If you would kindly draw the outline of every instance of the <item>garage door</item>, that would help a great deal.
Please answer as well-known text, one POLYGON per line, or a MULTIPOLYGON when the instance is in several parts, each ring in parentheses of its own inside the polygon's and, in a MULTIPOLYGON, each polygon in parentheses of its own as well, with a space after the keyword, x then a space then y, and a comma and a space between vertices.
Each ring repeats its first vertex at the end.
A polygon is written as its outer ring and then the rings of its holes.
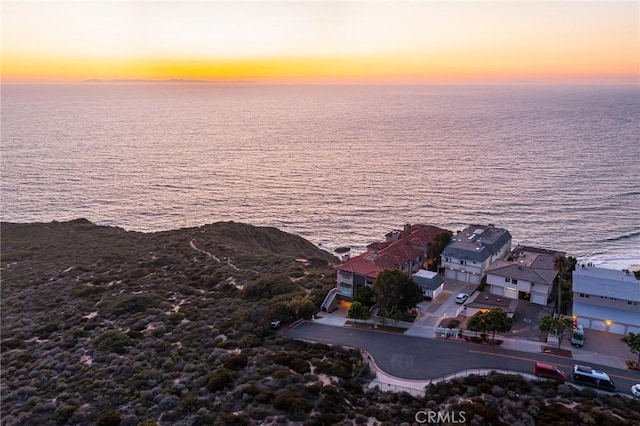
POLYGON ((467 282, 468 282, 468 274, 465 272, 458 271, 456 279, 460 281, 467 282))
POLYGON ((491 293, 496 295, 501 296, 503 295, 503 287, 492 285, 491 288, 491 293))
POLYGON ((452 279, 456 279, 456 271, 448 269, 447 269, 445 273, 445 277, 448 278, 452 279))
POLYGON ((504 296, 508 298, 514 299, 518 299, 518 292, 516 289, 506 288, 505 288, 504 292, 504 296))
POLYGON ((609 328, 609 332, 614 334, 625 335, 625 329, 626 329, 625 325, 617 324, 612 324, 609 328))
POLYGON ((544 305, 546 305, 546 299, 545 295, 536 294, 532 294, 531 297, 531 302, 535 304, 544 305))
POLYGON ((590 320, 583 318, 578 318, 577 322, 579 326, 580 325, 581 325, 585 328, 591 328, 590 325, 590 320))
POLYGON ((603 331, 607 331, 607 327, 604 321, 594 320, 593 321, 592 319, 590 328, 594 330, 603 331))
POLYGON ((638 327, 628 326, 627 329, 627 333, 632 333, 636 334, 640 333, 640 328, 638 327))
POLYGON ((438 286, 433 292, 433 297, 434 299, 440 295, 442 293, 443 289, 443 285, 438 286))
POLYGON ((473 284, 480 284, 481 280, 481 279, 480 275, 470 274, 469 277, 469 282, 473 284))

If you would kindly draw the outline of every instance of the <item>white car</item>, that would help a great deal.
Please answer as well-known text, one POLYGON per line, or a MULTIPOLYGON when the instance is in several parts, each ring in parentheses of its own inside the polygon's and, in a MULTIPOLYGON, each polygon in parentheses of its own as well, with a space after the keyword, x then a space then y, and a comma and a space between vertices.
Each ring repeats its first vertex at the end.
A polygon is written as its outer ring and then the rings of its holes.
POLYGON ((456 297, 455 302, 458 304, 463 304, 469 297, 469 295, 465 293, 459 293, 456 297))
POLYGON ((631 387, 631 391, 633 395, 640 398, 640 383, 639 383, 637 384, 636 384, 631 387))

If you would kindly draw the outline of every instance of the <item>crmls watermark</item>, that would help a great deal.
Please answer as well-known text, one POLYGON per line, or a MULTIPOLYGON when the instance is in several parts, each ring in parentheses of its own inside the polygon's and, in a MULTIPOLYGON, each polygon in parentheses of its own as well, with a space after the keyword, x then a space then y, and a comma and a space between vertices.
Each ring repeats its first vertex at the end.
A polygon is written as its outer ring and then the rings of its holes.
POLYGON ((454 424, 464 424, 467 419, 464 411, 432 411, 418 411, 415 415, 415 419, 418 424, 439 424, 443 423, 454 424))

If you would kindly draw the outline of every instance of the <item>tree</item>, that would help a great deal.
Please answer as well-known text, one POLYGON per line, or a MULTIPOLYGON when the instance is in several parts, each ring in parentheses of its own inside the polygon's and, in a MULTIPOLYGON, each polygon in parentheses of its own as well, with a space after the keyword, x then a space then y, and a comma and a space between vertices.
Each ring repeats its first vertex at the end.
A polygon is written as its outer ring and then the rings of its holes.
POLYGON ((359 302, 367 308, 371 308, 375 303, 375 296, 372 287, 367 285, 361 285, 356 287, 354 296, 354 300, 359 302))
POLYGON ((377 304, 380 310, 391 316, 399 310, 407 310, 413 307, 422 300, 422 291, 419 285, 414 282, 410 276, 401 271, 397 270, 387 270, 380 273, 374 282, 373 286, 373 290, 377 304))
POLYGON ((361 303, 355 300, 351 305, 348 311, 347 315, 349 318, 360 319, 367 319, 369 316, 369 312, 366 306, 361 303))
POLYGON ((449 230, 445 230, 440 233, 434 237, 433 241, 428 244, 430 261, 429 262, 430 266, 437 265, 440 257, 444 249, 450 242, 452 238, 453 232, 449 230))
POLYGON ((316 311, 316 307, 313 302, 309 296, 302 296, 304 297, 297 296, 291 300, 288 304, 289 309, 294 313, 296 319, 302 317, 304 318, 309 317, 316 311))
MULTIPOLYGON (((571 279, 572 277, 571 272, 574 270, 577 263, 577 259, 573 257, 567 257, 563 255, 559 255, 554 258, 554 268, 559 272, 558 277, 558 288, 557 313, 566 312, 567 303, 562 304, 563 283, 568 283, 568 293, 571 293, 571 279)), ((567 293, 567 289, 566 291, 567 284, 565 284, 565 296, 567 293)))
POLYGON ((486 316, 485 318, 484 313, 485 312, 479 311, 469 318, 466 326, 468 330, 473 331, 477 334, 478 332, 485 333, 487 332, 486 316))
POLYGON ((495 308, 488 311, 479 311, 467 320, 467 329, 471 331, 483 333, 492 332, 492 341, 495 341, 495 333, 498 332, 502 333, 507 332, 512 329, 513 320, 508 316, 506 312, 499 308, 495 308))
POLYGON ((640 364, 640 333, 635 334, 631 332, 629 334, 620 339, 620 341, 626 344, 629 348, 632 353, 638 355, 638 364, 640 364))
POLYGON ((540 323, 539 328, 542 332, 549 333, 555 335, 558 339, 558 349, 560 349, 561 343, 563 338, 567 331, 573 327, 573 320, 567 317, 555 315, 547 315, 542 318, 540 323))
POLYGON ((511 330, 513 323, 512 317, 509 317, 505 311, 499 308, 495 308, 488 311, 484 312, 484 320, 486 324, 486 330, 492 332, 492 340, 495 340, 495 332, 505 333, 511 330))
POLYGON ((568 264, 567 260, 565 256, 559 255, 554 258, 554 267, 558 272, 558 287, 557 292, 558 290, 557 305, 557 313, 560 314, 561 310, 561 286, 565 276, 567 268, 568 268, 568 264))

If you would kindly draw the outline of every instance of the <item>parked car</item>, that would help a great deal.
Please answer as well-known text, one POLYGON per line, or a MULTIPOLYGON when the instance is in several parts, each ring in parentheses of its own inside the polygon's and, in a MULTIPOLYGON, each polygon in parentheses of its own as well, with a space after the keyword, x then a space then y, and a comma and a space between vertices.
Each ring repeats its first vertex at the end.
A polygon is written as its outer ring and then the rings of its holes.
POLYGON ((640 398, 640 383, 636 384, 631 387, 631 391, 633 395, 639 398, 640 398))
POLYGON ((469 297, 469 295, 465 293, 460 293, 456 296, 455 303, 459 304, 463 304, 469 297))
POLYGON ((280 320, 276 320, 271 322, 271 327, 272 329, 276 329, 280 328, 281 324, 281 322, 280 320))
POLYGON ((536 376, 560 380, 563 381, 566 379, 566 374, 556 366, 551 364, 541 363, 535 363, 533 372, 536 376))

